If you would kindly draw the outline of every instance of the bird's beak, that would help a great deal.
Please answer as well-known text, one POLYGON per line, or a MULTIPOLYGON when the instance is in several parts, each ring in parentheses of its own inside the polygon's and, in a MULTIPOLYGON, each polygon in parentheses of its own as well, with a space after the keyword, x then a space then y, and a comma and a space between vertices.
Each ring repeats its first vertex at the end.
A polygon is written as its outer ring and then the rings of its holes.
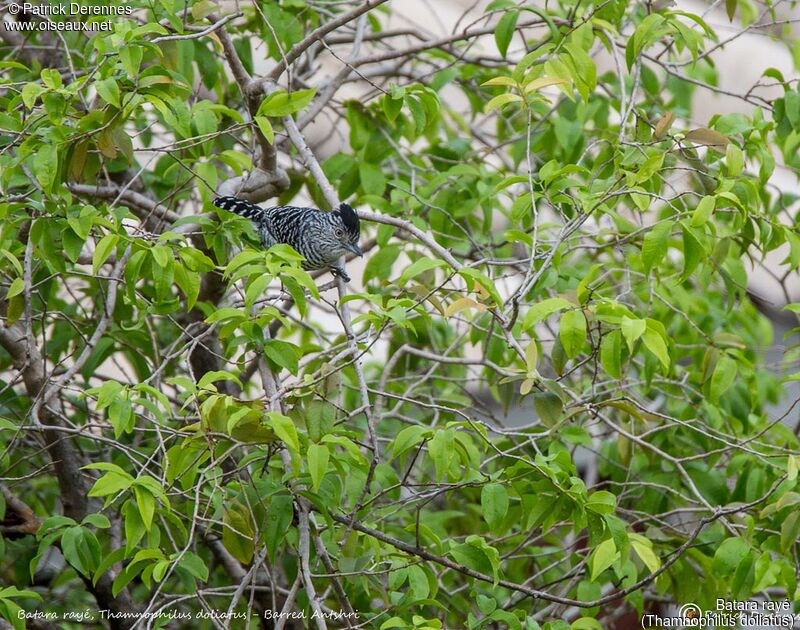
POLYGON ((346 247, 349 251, 353 252, 356 256, 362 257, 363 253, 358 244, 353 243, 349 243, 346 247))

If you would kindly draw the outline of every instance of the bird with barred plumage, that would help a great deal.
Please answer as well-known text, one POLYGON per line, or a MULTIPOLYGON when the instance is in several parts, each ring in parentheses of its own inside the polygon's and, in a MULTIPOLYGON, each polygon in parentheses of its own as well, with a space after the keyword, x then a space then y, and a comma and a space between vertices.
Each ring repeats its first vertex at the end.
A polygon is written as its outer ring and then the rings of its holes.
POLYGON ((354 209, 346 203, 341 203, 336 211, 328 212, 308 207, 282 206, 264 208, 245 200, 232 196, 214 198, 213 205, 249 219, 254 223, 265 249, 279 243, 288 244, 304 257, 303 268, 309 270, 328 268, 334 276, 340 276, 347 283, 350 279, 343 267, 338 264, 339 259, 349 252, 359 256, 363 255, 358 243, 360 235, 360 220, 354 209))

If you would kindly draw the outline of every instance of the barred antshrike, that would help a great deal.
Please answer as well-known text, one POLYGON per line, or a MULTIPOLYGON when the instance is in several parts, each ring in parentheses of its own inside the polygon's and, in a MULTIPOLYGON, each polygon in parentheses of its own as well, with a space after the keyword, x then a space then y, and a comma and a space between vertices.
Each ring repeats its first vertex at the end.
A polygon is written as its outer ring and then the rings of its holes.
POLYGON ((268 248, 278 243, 289 244, 306 259, 301 265, 306 269, 330 268, 331 274, 341 276, 346 283, 351 279, 337 261, 349 251, 359 256, 363 255, 358 243, 360 232, 359 217, 352 207, 342 202, 336 211, 328 212, 306 207, 286 206, 263 208, 248 201, 231 196, 214 198, 213 205, 252 220, 256 226, 264 247, 268 248))

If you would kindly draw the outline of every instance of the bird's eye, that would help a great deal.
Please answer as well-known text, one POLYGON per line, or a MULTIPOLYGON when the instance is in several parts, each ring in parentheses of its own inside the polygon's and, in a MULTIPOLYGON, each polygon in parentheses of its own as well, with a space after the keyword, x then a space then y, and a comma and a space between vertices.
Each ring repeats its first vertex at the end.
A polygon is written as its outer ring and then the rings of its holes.
POLYGON ((344 234, 344 231, 340 228, 336 228, 334 232, 335 236, 338 238, 342 238, 344 234))

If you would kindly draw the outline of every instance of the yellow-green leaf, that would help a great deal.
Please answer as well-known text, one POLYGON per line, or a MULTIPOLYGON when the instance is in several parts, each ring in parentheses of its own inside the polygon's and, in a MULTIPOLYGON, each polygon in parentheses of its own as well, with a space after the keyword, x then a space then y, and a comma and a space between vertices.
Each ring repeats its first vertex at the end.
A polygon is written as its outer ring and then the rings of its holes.
POLYGON ((521 96, 511 93, 507 93, 496 96, 489 101, 486 106, 486 113, 490 112, 495 109, 500 108, 505 105, 514 102, 520 102, 523 100, 521 96))
POLYGON ((744 165, 744 156, 742 150, 736 145, 730 142, 726 149, 726 161, 728 168, 728 174, 732 177, 737 177, 742 172, 744 165))
POLYGON ((502 86, 513 87, 517 87, 520 85, 513 78, 504 76, 495 77, 481 84, 482 87, 495 87, 502 86))
POLYGON ((713 196, 706 196, 701 199, 692 215, 690 223, 691 227, 701 227, 709 220, 716 206, 716 198, 713 196))
POLYGON ((537 91, 549 86, 568 83, 565 79, 557 77, 545 76, 535 79, 525 84, 524 91, 527 95, 532 92, 537 91))
POLYGON ((590 579, 594 581, 599 575, 613 564, 619 556, 619 552, 616 547, 613 538, 609 538, 600 543, 591 554, 589 558, 590 574, 590 579))
POLYGON ((254 119, 261 132, 264 137, 270 144, 274 144, 274 131, 272 126, 269 120, 264 116, 256 116, 254 119))

